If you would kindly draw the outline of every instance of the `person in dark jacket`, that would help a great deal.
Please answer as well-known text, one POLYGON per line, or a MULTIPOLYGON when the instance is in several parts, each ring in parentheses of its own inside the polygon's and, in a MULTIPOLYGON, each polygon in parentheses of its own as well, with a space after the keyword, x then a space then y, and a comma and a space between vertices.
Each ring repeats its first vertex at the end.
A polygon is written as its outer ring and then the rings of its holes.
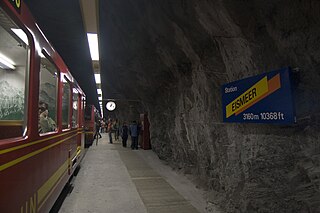
POLYGON ((126 122, 124 122, 122 127, 121 130, 122 143, 123 147, 127 147, 128 131, 128 127, 126 122))
POLYGON ((131 146, 132 151, 134 149, 138 149, 138 140, 137 142, 138 136, 138 126, 136 121, 133 121, 133 122, 130 126, 129 132, 131 136, 132 141, 131 146))
POLYGON ((101 138, 102 137, 100 133, 101 123, 100 119, 98 119, 100 118, 96 116, 95 119, 95 123, 96 131, 94 137, 95 140, 97 136, 98 137, 101 138))

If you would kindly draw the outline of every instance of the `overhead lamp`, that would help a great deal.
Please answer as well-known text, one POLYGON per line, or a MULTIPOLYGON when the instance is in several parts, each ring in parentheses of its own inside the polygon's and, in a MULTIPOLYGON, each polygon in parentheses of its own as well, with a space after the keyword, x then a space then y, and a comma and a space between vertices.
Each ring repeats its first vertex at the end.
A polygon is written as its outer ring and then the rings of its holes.
POLYGON ((102 90, 101 89, 97 89, 97 94, 102 94, 102 90))
POLYGON ((101 83, 101 79, 100 74, 94 74, 95 78, 96 84, 100 84, 101 83))
POLYGON ((11 30, 24 42, 27 46, 28 44, 28 38, 25 32, 21 29, 19 29, 11 28, 11 30))
POLYGON ((15 70, 14 62, 5 56, 0 53, 0 67, 3 69, 15 70))
POLYGON ((98 37, 96 33, 87 33, 87 37, 89 45, 90 51, 91 56, 92 60, 99 60, 99 56, 98 43, 98 37))

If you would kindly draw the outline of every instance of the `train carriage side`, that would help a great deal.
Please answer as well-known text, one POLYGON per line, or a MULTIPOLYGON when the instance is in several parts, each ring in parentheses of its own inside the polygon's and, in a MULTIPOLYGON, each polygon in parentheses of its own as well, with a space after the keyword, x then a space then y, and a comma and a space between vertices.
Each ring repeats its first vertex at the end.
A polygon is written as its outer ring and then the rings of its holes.
POLYGON ((95 118, 98 112, 94 105, 87 105, 85 108, 85 129, 85 148, 86 148, 90 147, 93 143, 94 139, 94 135, 96 131, 95 118))
POLYGON ((69 72, 67 67, 59 55, 52 47, 39 28, 23 1, 1 0, 0 5, 0 189, 0 206, 1 212, 17 212, 22 213, 49 212, 56 199, 80 162, 84 144, 84 134, 83 130, 84 122, 83 113, 85 95, 75 80, 69 72))

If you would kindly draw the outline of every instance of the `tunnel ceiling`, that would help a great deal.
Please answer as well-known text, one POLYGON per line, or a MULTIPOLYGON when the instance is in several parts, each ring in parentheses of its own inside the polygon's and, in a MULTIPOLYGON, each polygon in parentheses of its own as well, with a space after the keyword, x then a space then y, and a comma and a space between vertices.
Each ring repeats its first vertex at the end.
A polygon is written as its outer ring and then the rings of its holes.
MULTIPOLYGON (((152 148, 160 158, 167 161, 171 166, 192 176, 197 183, 208 191, 208 213, 217 206, 227 212, 319 212, 320 154, 319 132, 320 126, 320 100, 319 96, 320 74, 320 1, 316 0, 303 1, 299 0, 284 1, 226 0, 214 1, 181 0, 99 0, 100 59, 103 91, 104 98, 116 98, 120 100, 135 100, 115 112, 124 119, 131 119, 131 115, 147 111, 150 122, 150 133, 152 148), (222 123, 221 85, 230 82, 288 66, 300 68, 294 83, 295 106, 297 117, 297 124, 287 126, 228 123, 222 123)), ((74 48, 76 39, 85 43, 83 32, 71 24, 77 22, 79 17, 75 11, 78 4, 73 1, 29 1, 33 12, 47 33, 50 40, 56 41, 55 46, 69 60, 78 65, 82 54, 88 54, 88 47, 74 48), (63 30, 56 25, 63 21, 63 30)))

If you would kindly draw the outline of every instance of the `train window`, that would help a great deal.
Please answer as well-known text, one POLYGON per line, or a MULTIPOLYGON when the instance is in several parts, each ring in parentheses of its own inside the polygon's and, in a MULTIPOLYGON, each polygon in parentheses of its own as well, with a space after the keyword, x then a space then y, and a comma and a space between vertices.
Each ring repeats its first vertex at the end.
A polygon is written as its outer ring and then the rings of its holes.
POLYGON ((62 105, 62 127, 63 129, 67 129, 70 128, 70 85, 68 81, 69 80, 63 79, 63 88, 62 105))
POLYGON ((0 7, 0 139, 24 136, 23 135, 26 129, 25 121, 27 120, 26 116, 27 96, 26 87, 29 63, 29 53, 28 38, 24 31, 17 26, 0 7))
POLYGON ((57 96, 58 74, 59 72, 55 65, 46 57, 41 57, 40 68, 40 72, 39 105, 39 133, 44 133, 57 131, 57 96))
POLYGON ((72 99, 73 103, 72 118, 72 128, 75 128, 79 126, 78 123, 78 105, 79 93, 74 87, 73 92, 73 101, 72 99))

